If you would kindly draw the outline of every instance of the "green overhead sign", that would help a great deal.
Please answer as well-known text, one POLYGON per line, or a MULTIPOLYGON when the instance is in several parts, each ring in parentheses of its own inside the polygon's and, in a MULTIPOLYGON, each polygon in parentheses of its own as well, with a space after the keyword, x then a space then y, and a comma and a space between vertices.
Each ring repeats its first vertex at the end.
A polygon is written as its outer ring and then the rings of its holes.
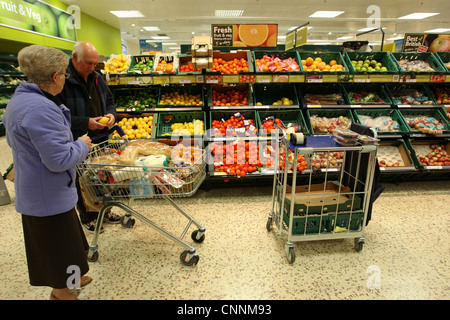
POLYGON ((67 12, 48 4, 38 0, 8 0, 6 1, 0 1, 0 25, 12 28, 23 30, 29 32, 41 34, 47 36, 69 41, 76 42, 77 38, 73 16, 67 12))

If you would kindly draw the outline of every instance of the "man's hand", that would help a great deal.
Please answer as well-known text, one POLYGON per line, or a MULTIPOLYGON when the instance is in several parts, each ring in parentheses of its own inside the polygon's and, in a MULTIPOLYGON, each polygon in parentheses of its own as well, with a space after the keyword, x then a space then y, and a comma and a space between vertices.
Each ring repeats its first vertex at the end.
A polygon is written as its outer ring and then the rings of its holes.
POLYGON ((97 117, 89 118, 88 129, 93 131, 95 130, 99 130, 103 129, 107 127, 111 127, 115 122, 115 118, 113 114, 110 113, 103 116, 106 117, 110 120, 105 124, 102 124, 98 122, 102 117, 97 117))

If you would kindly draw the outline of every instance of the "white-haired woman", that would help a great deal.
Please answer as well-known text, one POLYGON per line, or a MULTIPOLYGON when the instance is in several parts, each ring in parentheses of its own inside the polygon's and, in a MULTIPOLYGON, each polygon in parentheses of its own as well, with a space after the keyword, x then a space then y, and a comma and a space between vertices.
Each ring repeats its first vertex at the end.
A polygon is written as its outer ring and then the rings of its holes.
POLYGON ((18 55, 20 69, 27 77, 28 82, 22 82, 15 91, 7 106, 3 120, 6 130, 6 139, 12 150, 15 173, 15 203, 16 211, 22 214, 22 220, 30 283, 34 286, 48 286, 52 288, 50 299, 77 299, 68 288, 83 286, 90 282, 91 278, 84 275, 89 271, 85 251, 89 248, 75 209, 77 194, 75 185, 76 173, 76 165, 80 163, 87 157, 92 143, 87 135, 74 141, 70 128, 70 111, 54 97, 61 92, 67 76, 65 72, 69 59, 62 51, 41 45, 32 45, 22 49, 18 55))

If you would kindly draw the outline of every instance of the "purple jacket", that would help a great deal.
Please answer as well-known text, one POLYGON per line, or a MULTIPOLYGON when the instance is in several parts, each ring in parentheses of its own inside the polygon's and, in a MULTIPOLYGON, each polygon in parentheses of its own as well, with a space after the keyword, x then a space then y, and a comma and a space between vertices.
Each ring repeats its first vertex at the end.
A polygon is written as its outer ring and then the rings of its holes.
POLYGON ((43 217, 64 213, 74 208, 78 198, 75 185, 76 173, 76 165, 80 163, 87 157, 89 150, 88 146, 81 140, 74 141, 70 128, 70 111, 63 105, 57 105, 46 97, 36 84, 22 82, 17 88, 7 106, 3 119, 6 131, 7 142, 12 149, 15 177, 14 183, 16 196, 15 204, 17 212, 27 215, 43 217))

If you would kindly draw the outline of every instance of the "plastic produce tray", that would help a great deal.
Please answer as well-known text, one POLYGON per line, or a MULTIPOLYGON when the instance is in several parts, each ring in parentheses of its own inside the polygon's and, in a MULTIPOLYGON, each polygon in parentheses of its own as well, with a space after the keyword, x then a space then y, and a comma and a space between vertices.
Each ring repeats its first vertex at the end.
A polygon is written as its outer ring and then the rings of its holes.
POLYGON ((410 132, 410 128, 406 123, 403 117, 398 110, 394 109, 353 109, 355 120, 359 123, 371 127, 376 130, 378 135, 381 137, 384 135, 402 134, 406 134, 410 132), (361 121, 360 116, 367 116, 373 119, 384 116, 392 118, 392 120, 397 122, 399 131, 393 131, 379 130, 378 128, 368 125, 370 123, 361 121))
POLYGON ((356 52, 346 52, 344 57, 347 65, 351 73, 358 74, 394 74, 399 72, 397 66, 389 52, 360 52, 354 51, 356 52), (382 63, 383 66, 387 68, 387 71, 357 71, 353 65, 352 61, 359 61, 362 60, 362 61, 369 60, 375 60, 378 62, 382 63))
MULTIPOLYGON (((407 108, 403 109, 399 109, 399 111, 405 120, 405 123, 408 124, 407 118, 410 117, 420 117, 418 116, 432 117, 437 120, 444 125, 444 128, 443 133, 448 134, 450 133, 450 126, 448 122, 440 109, 427 109, 419 108, 421 109, 411 108, 407 108)), ((415 128, 411 128, 410 126, 410 133, 415 134, 421 134, 423 133, 415 128)))
MULTIPOLYGON (((310 133, 302 113, 301 110, 270 110, 268 111, 257 111, 257 120, 258 128, 260 128, 259 132, 259 136, 263 136, 262 129, 262 125, 265 119, 269 117, 279 118, 287 127, 291 123, 296 125, 300 125, 302 128, 302 133, 306 135, 310 133)), ((266 133, 267 136, 271 136, 271 133, 266 133)))
POLYGON ((301 106, 304 108, 308 108, 308 106, 314 106, 318 104, 314 103, 307 103, 307 95, 316 95, 323 96, 333 94, 338 95, 335 97, 338 97, 336 103, 322 104, 325 108, 330 107, 334 105, 342 105, 346 104, 345 95, 340 84, 305 84, 297 86, 297 94, 300 100, 301 106))
POLYGON ((205 98, 203 86, 199 85, 189 85, 187 86, 161 86, 160 93, 158 100, 158 106, 165 107, 171 107, 169 106, 178 107, 205 107, 205 98), (161 98, 163 94, 168 95, 172 93, 177 93, 181 95, 187 94, 194 95, 200 95, 201 103, 200 105, 196 104, 177 104, 176 102, 168 104, 161 104, 161 98))
MULTIPOLYGON (((235 85, 224 86, 220 85, 210 85, 208 89, 208 106, 212 107, 213 106, 212 95, 214 90, 218 92, 226 93, 227 92, 233 90, 239 91, 243 91, 247 90, 248 100, 248 105, 244 105, 240 107, 247 107, 252 108, 253 106, 253 97, 251 88, 250 84, 237 84, 235 85)), ((220 104, 220 106, 225 106, 222 104, 220 104)), ((230 106, 231 108, 234 106, 230 106)))
MULTIPOLYGON (((406 84, 398 83, 400 84, 386 84, 387 91, 391 100, 394 105, 412 105, 420 107, 436 104, 436 103, 431 92, 425 84, 418 83, 414 83, 406 84), (397 92, 401 93, 403 91, 412 91, 412 90, 416 90, 421 94, 427 97, 430 103, 423 103, 419 104, 409 103, 405 101, 398 100, 397 92)), ((405 92, 405 97, 407 93, 405 92)))
MULTIPOLYGON (((182 112, 158 113, 157 138, 170 138, 175 136, 172 135, 172 130, 171 126, 176 123, 187 123, 192 122, 195 120, 199 120, 203 121, 204 129, 206 132, 206 116, 205 112, 201 111, 193 111, 191 112, 182 112), (169 133, 171 135, 166 135, 169 133)), ((199 138, 203 137, 203 134, 195 134, 190 136, 195 138, 199 138)), ((177 137, 184 135, 176 135, 177 137)))
POLYGON ((153 68, 153 64, 155 56, 156 55, 137 55, 131 57, 130 65, 128 71, 128 73, 132 73, 136 71, 133 71, 133 70, 136 65, 137 64, 142 61, 144 61, 142 62, 152 61, 152 67, 148 69, 148 71, 141 72, 144 74, 151 74, 153 68))
MULTIPOLYGON (((341 64, 344 68, 343 72, 349 72, 349 68, 346 63, 341 53, 339 52, 320 52, 304 51, 300 51, 299 54, 301 60, 305 60, 309 57, 313 58, 314 60, 318 57, 322 59, 322 61, 329 65, 332 60, 336 60, 337 64, 341 64)), ((341 72, 331 71, 306 71, 307 74, 338 74, 341 72)))
POLYGON ((433 74, 446 72, 446 71, 439 61, 438 61, 433 53, 429 52, 408 52, 410 53, 402 52, 393 52, 392 55, 399 71, 402 74, 433 74), (434 71, 411 71, 405 70, 401 67, 400 62, 403 58, 411 61, 419 60, 427 62, 434 71))
POLYGON ((278 74, 288 74, 292 73, 294 74, 305 71, 304 70, 300 59, 300 57, 297 51, 253 51, 252 53, 253 57, 254 69, 256 72, 256 74, 271 74, 269 75, 278 74), (295 60, 299 66, 299 71, 281 71, 273 72, 269 70, 270 71, 258 71, 257 68, 256 64, 256 60, 264 57, 264 55, 271 57, 283 59, 287 59, 290 58, 295 59, 295 60))
POLYGON ((328 133, 316 130, 312 127, 311 116, 323 117, 330 118, 337 118, 341 116, 349 118, 350 123, 355 122, 355 118, 351 109, 329 109, 321 108, 319 109, 306 109, 306 120, 309 126, 310 134, 315 135, 328 135, 333 133, 329 132, 328 133))
POLYGON ((254 104, 257 105, 261 102, 261 105, 269 105, 273 106, 273 103, 285 97, 293 101, 292 105, 297 106, 299 105, 299 101, 296 90, 294 84, 285 84, 273 83, 269 84, 255 83, 253 87, 254 104))
POLYGON ((384 86, 381 84, 342 84, 342 90, 347 103, 350 104, 357 105, 372 104, 376 104, 391 105, 392 101, 384 86), (378 95, 383 101, 379 102, 365 102, 364 100, 356 101, 352 100, 349 94, 353 92, 354 93, 374 93, 378 95))

